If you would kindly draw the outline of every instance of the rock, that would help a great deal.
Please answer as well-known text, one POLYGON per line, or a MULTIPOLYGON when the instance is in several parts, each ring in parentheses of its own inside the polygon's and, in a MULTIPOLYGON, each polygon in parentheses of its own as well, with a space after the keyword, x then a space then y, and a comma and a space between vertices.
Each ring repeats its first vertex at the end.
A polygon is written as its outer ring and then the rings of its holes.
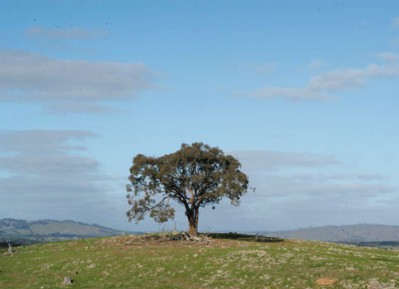
POLYGON ((71 285, 73 284, 73 280, 69 277, 68 276, 64 277, 64 280, 61 285, 71 285))

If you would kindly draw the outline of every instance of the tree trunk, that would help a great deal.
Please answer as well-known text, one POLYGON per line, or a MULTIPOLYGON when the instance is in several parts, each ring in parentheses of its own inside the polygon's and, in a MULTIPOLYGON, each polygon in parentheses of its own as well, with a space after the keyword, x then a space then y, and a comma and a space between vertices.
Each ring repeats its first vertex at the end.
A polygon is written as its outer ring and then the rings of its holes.
POLYGON ((186 212, 187 218, 188 218, 189 228, 189 235, 192 237, 196 237, 198 232, 198 211, 200 211, 196 208, 194 208, 186 212))

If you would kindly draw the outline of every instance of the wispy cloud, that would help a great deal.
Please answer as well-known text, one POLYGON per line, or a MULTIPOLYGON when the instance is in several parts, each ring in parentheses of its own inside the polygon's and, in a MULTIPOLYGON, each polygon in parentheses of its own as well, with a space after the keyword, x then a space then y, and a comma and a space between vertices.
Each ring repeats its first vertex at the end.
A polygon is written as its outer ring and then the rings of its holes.
POLYGON ((309 68, 313 70, 316 70, 321 68, 326 64, 321 60, 316 60, 312 61, 309 65, 309 68))
POLYGON ((2 156, 0 158, 0 171, 4 171, 10 175, 28 175, 32 177, 43 179, 61 179, 65 177, 79 179, 83 182, 90 182, 96 179, 95 175, 99 173, 99 165, 97 161, 88 157, 83 156, 80 154, 88 149, 84 146, 75 142, 94 137, 92 133, 85 131, 49 131, 33 130, 31 131, 0 131, 0 151, 2 156))
POLYGON ((329 95, 321 91, 314 90, 306 86, 302 88, 288 87, 266 87, 260 88, 248 94, 249 97, 256 98, 264 99, 279 98, 291 100, 327 100, 333 98, 329 95))
POLYGON ((316 174, 311 177, 304 177, 300 174, 290 174, 286 175, 273 173, 263 174, 259 173, 253 176, 257 191, 261 191, 265 198, 287 199, 288 198, 311 199, 313 198, 342 200, 351 201, 360 198, 369 199, 385 194, 394 192, 398 189, 381 183, 381 178, 377 179, 370 179, 354 178, 340 174, 334 174, 319 176, 316 174))
POLYGON ((268 150, 251 150, 247 151, 235 151, 230 153, 241 161, 243 166, 247 170, 260 172, 261 171, 274 171, 283 169, 300 168, 311 168, 335 165, 339 163, 334 157, 326 155, 321 155, 304 153, 272 151, 268 150))
MULTIPOLYGON (((398 188, 389 184, 389 180, 382 175, 348 171, 348 164, 340 162, 336 157, 329 155, 307 153, 255 150, 251 151, 230 152, 242 162, 243 170, 248 174, 251 185, 256 188, 256 192, 249 192, 242 200, 241 207, 232 209, 225 206, 226 214, 231 214, 231 223, 235 226, 240 225, 246 228, 255 230, 286 229, 331 224, 343 224, 369 222, 386 222, 387 216, 396 211, 397 204, 388 202, 382 203, 381 200, 394 200, 397 196, 398 188)), ((215 221, 216 212, 209 210, 202 220, 205 225, 209 224, 213 228, 218 225, 215 221)))
POLYGON ((392 20, 391 25, 393 29, 398 30, 399 30, 399 16, 397 17, 396 17, 393 19, 392 20))
POLYGON ((250 150, 248 151, 237 151, 232 153, 242 164, 244 170, 250 174, 255 185, 267 194, 280 195, 294 194, 299 195, 328 192, 330 194, 334 192, 339 193, 354 191, 367 191, 370 193, 388 192, 388 188, 381 184, 384 180, 383 176, 375 174, 353 173, 344 173, 340 172, 344 164, 335 157, 330 155, 320 154, 289 152, 262 150, 250 150))
POLYGON ((394 63, 398 61, 399 59, 399 55, 395 53, 389 52, 379 52, 381 53, 377 53, 376 55, 383 60, 388 63, 394 63))
POLYGON ((145 65, 141 63, 133 63, 102 61, 65 60, 56 59, 33 53, 13 51, 0 51, 0 96, 0 100, 38 102, 48 109, 57 111, 66 110, 73 112, 100 112, 106 109, 104 102, 116 100, 125 100, 135 98, 140 91, 156 87, 153 81, 153 72, 145 65))
POLYGON ((84 40, 102 38, 108 36, 108 32, 105 30, 86 30, 78 27, 66 28, 51 28, 39 26, 35 26, 27 29, 26 34, 29 38, 33 38, 47 40, 84 40))
POLYGON ((275 71, 276 70, 278 66, 277 63, 273 62, 273 63, 259 65, 253 66, 253 68, 256 72, 257 73, 261 75, 268 75, 275 71))
POLYGON ((87 131, 64 131, 31 130, 27 131, 0 131, 0 200, 2 216, 16 216, 19 210, 23 218, 44 218, 48 217, 61 218, 72 218, 75 213, 87 220, 98 214, 96 211, 111 204, 112 200, 106 194, 107 187, 106 182, 109 178, 101 172, 101 165, 91 157, 85 156, 87 148, 81 143, 86 139, 95 137, 92 133, 87 131))
POLYGON ((389 54, 385 53, 379 56, 391 61, 381 64, 371 64, 363 68, 350 68, 331 71, 322 73, 311 78, 304 87, 267 87, 261 88, 249 93, 249 97, 260 98, 280 98, 292 100, 326 100, 334 98, 336 93, 363 86, 369 81, 375 79, 387 79, 399 76, 399 66, 391 60, 395 59, 395 54, 389 54))
POLYGON ((10 153, 26 153, 31 154, 32 152, 43 153, 47 154, 51 152, 55 152, 59 153, 67 151, 77 151, 86 150, 85 146, 75 144, 71 141, 91 138, 95 136, 92 132, 86 131, 66 130, 62 131, 54 130, 38 130, 16 131, 10 131, 4 130, 0 132, 0 151, 10 153))
POLYGON ((374 64, 371 64, 364 68, 356 69, 351 68, 347 69, 328 72, 311 78, 308 84, 308 88, 312 90, 321 91, 325 91, 329 92, 340 91, 364 85, 368 80, 378 78, 391 78, 398 75, 399 71, 399 68, 395 66, 390 66, 374 64))

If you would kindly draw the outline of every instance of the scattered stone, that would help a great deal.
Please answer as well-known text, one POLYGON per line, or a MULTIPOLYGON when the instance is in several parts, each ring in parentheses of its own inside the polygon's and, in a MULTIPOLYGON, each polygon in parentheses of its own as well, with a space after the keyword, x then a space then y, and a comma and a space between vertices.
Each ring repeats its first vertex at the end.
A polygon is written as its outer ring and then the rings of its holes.
POLYGON ((397 288, 395 280, 393 280, 388 283, 383 283, 378 280, 379 279, 374 278, 370 280, 366 288, 369 289, 392 289, 397 288))
POLYGON ((7 253, 12 255, 13 253, 12 245, 10 243, 8 244, 9 248, 8 246, 8 252, 7 253))
POLYGON ((6 252, 2 255, 8 256, 12 256, 14 252, 15 253, 17 251, 12 248, 12 244, 10 243, 8 243, 8 248, 7 252, 6 252))
POLYGON ((63 286, 67 285, 71 285, 73 284, 73 280, 69 277, 67 276, 63 278, 65 279, 64 280, 61 285, 65 285, 63 286))

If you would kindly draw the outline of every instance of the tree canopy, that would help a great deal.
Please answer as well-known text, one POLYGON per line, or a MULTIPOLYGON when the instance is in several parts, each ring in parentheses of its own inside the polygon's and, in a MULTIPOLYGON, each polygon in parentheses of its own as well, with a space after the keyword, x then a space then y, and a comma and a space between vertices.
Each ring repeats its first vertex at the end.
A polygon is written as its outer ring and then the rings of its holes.
POLYGON ((131 207, 127 214, 129 221, 134 220, 138 222, 144 219, 147 214, 157 222, 165 222, 174 217, 175 211, 170 202, 174 201, 183 206, 189 223, 189 235, 197 236, 199 211, 201 207, 218 204, 224 198, 228 198, 234 206, 238 206, 242 195, 247 192, 248 184, 248 177, 240 170, 241 164, 233 156, 224 154, 219 148, 200 143, 193 143, 192 145, 182 144, 179 151, 159 157, 150 157, 139 154, 134 157, 133 164, 130 169, 129 183, 127 187, 128 193, 127 197, 131 207))

